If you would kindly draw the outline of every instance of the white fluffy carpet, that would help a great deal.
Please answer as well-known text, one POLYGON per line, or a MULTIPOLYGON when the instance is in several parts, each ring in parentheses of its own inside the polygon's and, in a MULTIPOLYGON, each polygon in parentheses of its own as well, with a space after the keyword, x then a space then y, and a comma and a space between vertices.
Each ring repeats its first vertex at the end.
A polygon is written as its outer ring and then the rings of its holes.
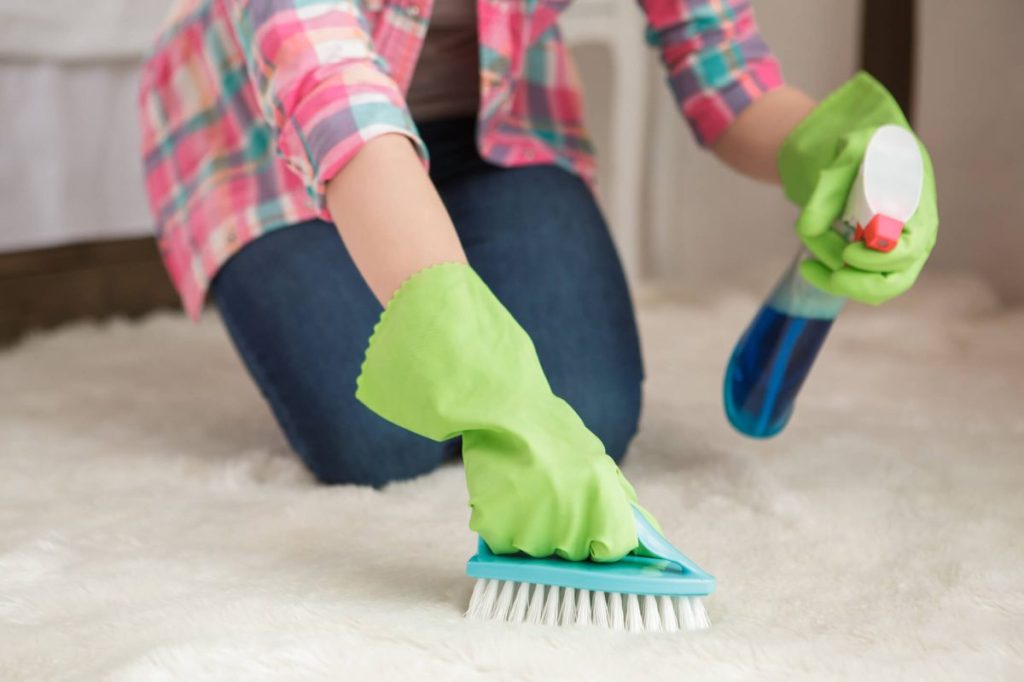
POLYGON ((732 343, 754 309, 751 297, 724 298, 713 305, 680 305, 649 299, 641 312, 648 378, 644 424, 624 470, 680 547, 719 578, 719 591, 708 603, 713 630, 685 637, 474 623, 460 617, 471 586, 462 569, 473 547, 460 467, 383 490, 316 486, 291 456, 212 315, 197 328, 176 315, 155 316, 139 324, 80 325, 30 339, 0 358, 0 680, 191 680, 616 680, 1024 680, 1024 311, 1001 309, 982 287, 965 280, 930 282, 904 300, 880 310, 850 309, 834 331, 786 434, 770 442, 748 441, 730 432, 718 403, 722 368, 732 343))

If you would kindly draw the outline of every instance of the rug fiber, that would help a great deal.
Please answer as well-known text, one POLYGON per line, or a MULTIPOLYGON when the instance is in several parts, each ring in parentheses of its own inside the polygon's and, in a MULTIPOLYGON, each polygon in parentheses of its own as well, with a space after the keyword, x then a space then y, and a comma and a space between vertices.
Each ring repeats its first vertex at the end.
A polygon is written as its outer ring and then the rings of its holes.
POLYGON ((472 584, 462 573, 473 544, 459 466, 381 490, 316 486, 287 449, 213 314, 197 327, 176 315, 157 315, 140 322, 74 326, 29 339, 0 357, 0 681, 107 680, 122 682, 178 680, 652 680, 1024 680, 1024 310, 1002 308, 983 287, 967 280, 940 280, 881 310, 850 309, 836 326, 785 434, 768 442, 749 441, 729 431, 719 398, 722 369, 732 343, 753 312, 754 298, 737 296, 697 305, 652 298, 641 307, 647 374, 644 422, 623 469, 673 540, 719 579, 719 592, 707 602, 714 629, 692 636, 646 635, 468 622, 461 617, 472 584))

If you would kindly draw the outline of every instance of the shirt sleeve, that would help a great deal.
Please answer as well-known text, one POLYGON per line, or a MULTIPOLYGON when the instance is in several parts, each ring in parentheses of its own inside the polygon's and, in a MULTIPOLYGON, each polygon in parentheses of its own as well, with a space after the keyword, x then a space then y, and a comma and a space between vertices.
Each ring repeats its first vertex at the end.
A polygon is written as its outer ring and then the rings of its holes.
POLYGON ((323 186, 370 140, 383 134, 398 133, 409 137, 426 164, 427 151, 416 129, 399 87, 388 74, 387 66, 375 51, 365 18, 355 0, 227 0, 232 26, 241 45, 264 118, 277 135, 277 148, 286 163, 299 174, 323 211, 323 186))
POLYGON ((701 145, 706 146, 713 144, 745 108, 765 93, 783 84, 780 66, 759 33, 749 0, 638 0, 648 19, 647 41, 658 49, 667 72, 667 80, 680 109, 701 145))

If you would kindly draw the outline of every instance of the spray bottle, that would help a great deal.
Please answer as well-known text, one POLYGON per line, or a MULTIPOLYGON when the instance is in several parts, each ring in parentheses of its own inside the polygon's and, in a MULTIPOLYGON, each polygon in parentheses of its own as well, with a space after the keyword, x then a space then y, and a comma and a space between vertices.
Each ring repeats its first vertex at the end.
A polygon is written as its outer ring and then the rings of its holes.
MULTIPOLYGON (((739 432, 751 437, 764 438, 774 436, 785 427, 793 413, 794 402, 835 319, 841 311, 846 299, 823 292, 804 280, 799 271, 799 263, 810 254, 801 249, 738 342, 727 367, 724 384, 724 404, 728 419, 739 432)), ((886 252, 896 247, 905 222, 916 212, 923 184, 924 167, 917 140, 910 131, 895 125, 879 127, 870 140, 841 218, 833 227, 848 241, 863 241, 869 248, 886 252)))

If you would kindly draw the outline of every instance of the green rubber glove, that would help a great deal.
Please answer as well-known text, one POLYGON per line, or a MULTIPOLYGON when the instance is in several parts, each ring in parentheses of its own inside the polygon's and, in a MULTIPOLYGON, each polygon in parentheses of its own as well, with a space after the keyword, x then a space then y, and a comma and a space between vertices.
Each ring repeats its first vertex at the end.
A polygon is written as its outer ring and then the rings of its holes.
POLYGON ((433 266, 411 277, 391 299, 371 337, 357 385, 356 397, 371 410, 397 425, 439 442, 462 435, 462 452, 472 511, 470 525, 495 553, 523 552, 536 557, 555 555, 572 560, 615 561, 636 548, 638 543, 631 507, 637 496, 601 443, 566 402, 552 393, 529 336, 469 266, 451 263, 433 266))
POLYGON ((861 242, 849 243, 831 228, 840 216, 871 136, 881 125, 892 124, 911 129, 892 95, 878 82, 866 73, 859 73, 823 101, 787 137, 778 155, 778 166, 786 196, 802 209, 796 225, 797 232, 806 247, 817 258, 801 263, 801 273, 809 282, 828 293, 875 305, 880 304, 908 290, 917 278, 936 242, 938 225, 934 171, 927 151, 921 146, 925 175, 919 207, 905 226, 898 245, 888 253, 871 250, 861 242))

